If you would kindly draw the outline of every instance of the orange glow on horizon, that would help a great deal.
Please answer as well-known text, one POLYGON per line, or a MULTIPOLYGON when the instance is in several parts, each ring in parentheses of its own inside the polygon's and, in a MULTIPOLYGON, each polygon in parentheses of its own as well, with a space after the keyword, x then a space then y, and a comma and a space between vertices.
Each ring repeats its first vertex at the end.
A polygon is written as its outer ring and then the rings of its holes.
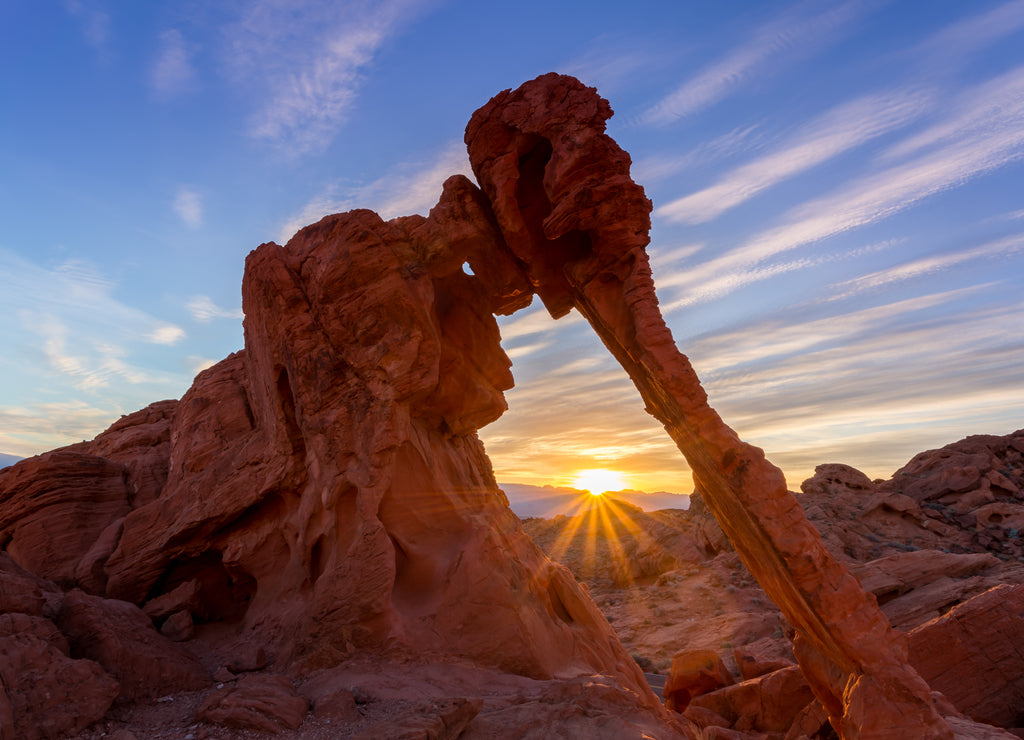
POLYGON ((577 489, 589 491, 593 496, 599 496, 607 492, 627 489, 626 477, 622 472, 605 469, 586 469, 578 472, 572 481, 572 486, 577 489))

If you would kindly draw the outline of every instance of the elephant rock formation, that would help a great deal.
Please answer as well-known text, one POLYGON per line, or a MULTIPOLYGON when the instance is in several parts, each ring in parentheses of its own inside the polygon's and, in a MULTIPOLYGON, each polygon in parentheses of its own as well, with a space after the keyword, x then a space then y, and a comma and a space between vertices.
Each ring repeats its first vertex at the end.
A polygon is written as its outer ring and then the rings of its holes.
POLYGON ((456 659, 537 680, 612 675, 668 735, 678 731, 596 607, 568 570, 548 560, 523 531, 498 487, 476 430, 502 415, 512 377, 494 316, 524 308, 536 293, 556 319, 576 307, 631 376, 650 412, 663 423, 691 465, 698 488, 743 560, 798 632, 797 658, 811 688, 844 737, 953 737, 932 703, 929 688, 907 663, 907 645, 854 578, 824 547, 776 469, 720 420, 660 315, 647 255, 651 203, 629 175, 630 158, 605 132, 609 103, 573 78, 550 74, 496 96, 469 121, 465 139, 479 187, 463 176, 450 177, 430 214, 385 221, 367 209, 330 216, 297 232, 285 247, 265 243, 248 255, 243 282, 245 348, 199 374, 182 400, 161 402, 123 419, 94 440, 42 455, 0 473, 0 542, 19 565, 61 586, 135 604, 174 637, 263 647, 274 670, 300 676, 366 655, 423 660, 456 659))

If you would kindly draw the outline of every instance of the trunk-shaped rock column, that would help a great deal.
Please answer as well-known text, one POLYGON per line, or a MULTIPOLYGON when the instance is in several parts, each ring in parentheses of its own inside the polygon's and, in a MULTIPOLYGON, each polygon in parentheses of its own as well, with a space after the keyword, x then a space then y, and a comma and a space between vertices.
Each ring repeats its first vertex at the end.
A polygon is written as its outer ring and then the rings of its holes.
POLYGON ((509 250, 514 254, 550 313, 557 319, 574 307, 586 318, 635 383, 650 413, 662 422, 692 468, 696 486, 753 575, 798 632, 797 653, 803 672, 843 738, 953 738, 952 731, 936 710, 928 685, 907 662, 907 637, 893 630, 873 599, 846 568, 828 552, 787 486, 781 471, 766 460, 761 450, 741 441, 711 407, 689 360, 678 351, 659 309, 645 247, 649 240, 651 202, 629 176, 630 159, 605 132, 605 121, 613 114, 607 102, 573 78, 550 74, 494 97, 468 123, 466 138, 474 171, 491 204, 509 250))

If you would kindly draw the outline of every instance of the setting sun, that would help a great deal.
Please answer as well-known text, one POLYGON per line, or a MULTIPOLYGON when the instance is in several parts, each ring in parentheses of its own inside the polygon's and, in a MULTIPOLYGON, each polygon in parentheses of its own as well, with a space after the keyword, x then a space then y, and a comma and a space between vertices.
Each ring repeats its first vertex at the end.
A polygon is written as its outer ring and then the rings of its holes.
POLYGON ((604 469, 586 469, 578 472, 572 483, 573 487, 583 490, 587 490, 593 495, 600 495, 609 491, 623 490, 627 487, 624 475, 620 472, 604 469))

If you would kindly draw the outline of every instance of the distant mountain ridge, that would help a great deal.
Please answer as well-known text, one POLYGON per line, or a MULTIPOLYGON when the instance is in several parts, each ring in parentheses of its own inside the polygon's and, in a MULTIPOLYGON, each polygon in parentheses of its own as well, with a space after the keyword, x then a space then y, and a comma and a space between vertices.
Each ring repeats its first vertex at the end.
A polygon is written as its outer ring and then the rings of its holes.
POLYGON ((0 468, 8 467, 14 464, 23 458, 13 455, 4 453, 0 453, 0 468))
MULTIPOLYGON (((572 515, 587 507, 591 494, 574 488, 510 483, 506 484, 499 483, 499 488, 504 491, 509 500, 510 508, 521 518, 539 517, 544 518, 552 518, 559 515, 572 515)), ((604 494, 633 505, 644 511, 651 511, 667 509, 688 509, 690 500, 690 495, 667 492, 655 492, 651 493, 628 489, 604 494)))

